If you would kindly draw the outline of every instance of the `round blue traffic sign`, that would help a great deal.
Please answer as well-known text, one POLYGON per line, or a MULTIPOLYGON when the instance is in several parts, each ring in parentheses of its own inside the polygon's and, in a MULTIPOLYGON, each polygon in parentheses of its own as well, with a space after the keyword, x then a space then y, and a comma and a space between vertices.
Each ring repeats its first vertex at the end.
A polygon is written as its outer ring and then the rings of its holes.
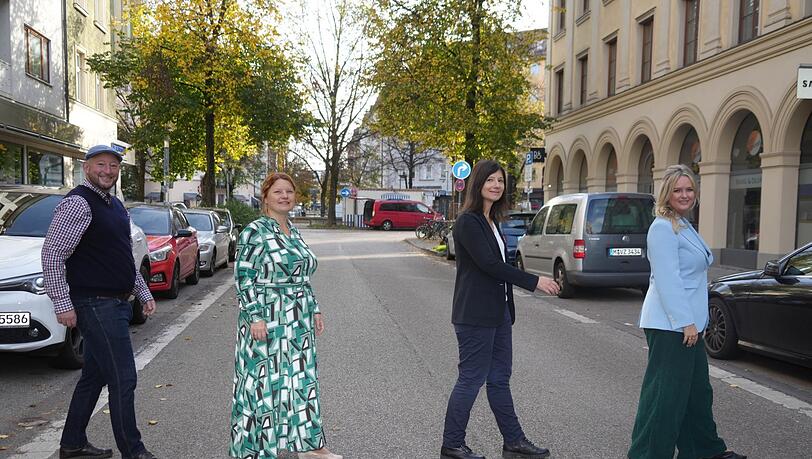
POLYGON ((452 167, 452 173, 455 178, 460 179, 466 179, 470 175, 471 171, 471 167, 469 163, 463 160, 459 160, 452 167))
POLYGON ((347 198, 350 197, 351 193, 351 191, 349 188, 345 187, 340 190, 340 194, 343 198, 347 198))

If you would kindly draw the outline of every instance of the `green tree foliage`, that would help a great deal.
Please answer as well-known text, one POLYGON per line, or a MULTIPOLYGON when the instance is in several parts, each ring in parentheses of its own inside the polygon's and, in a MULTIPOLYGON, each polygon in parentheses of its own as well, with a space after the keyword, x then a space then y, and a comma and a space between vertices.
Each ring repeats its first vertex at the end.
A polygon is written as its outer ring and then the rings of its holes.
POLYGON ((215 173, 225 163, 231 163, 256 152, 261 142, 284 143, 293 135, 302 130, 308 119, 302 110, 303 96, 300 91, 295 64, 288 57, 271 22, 277 18, 272 2, 261 0, 246 2, 235 0, 147 0, 135 3, 125 18, 132 31, 131 37, 123 37, 116 51, 93 57, 90 62, 91 69, 102 74, 107 86, 121 89, 127 101, 128 116, 134 120, 131 140, 137 151, 151 153, 153 177, 161 179, 160 148, 165 137, 170 138, 171 174, 189 176, 196 170, 206 171, 200 188, 204 205, 213 205, 215 198, 215 173))
POLYGON ((368 14, 373 19, 369 31, 375 46, 373 83, 380 91, 376 106, 375 128, 384 135, 443 149, 451 159, 463 158, 472 163, 484 157, 496 158, 509 165, 516 161, 516 151, 522 141, 545 127, 546 123, 541 113, 532 109, 528 102, 531 87, 526 74, 532 56, 530 43, 541 38, 532 34, 518 34, 508 24, 520 12, 521 0, 375 0, 368 14))

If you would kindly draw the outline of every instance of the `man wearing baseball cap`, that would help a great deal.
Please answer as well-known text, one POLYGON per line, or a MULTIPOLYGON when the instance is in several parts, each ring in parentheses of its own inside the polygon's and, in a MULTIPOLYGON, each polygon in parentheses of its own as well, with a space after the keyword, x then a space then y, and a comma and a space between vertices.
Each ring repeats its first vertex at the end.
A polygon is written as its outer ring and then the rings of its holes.
POLYGON ((115 440, 123 458, 148 459, 155 457, 144 447, 135 419, 134 398, 137 376, 128 326, 133 312, 127 298, 134 293, 143 305, 145 315, 150 316, 155 311, 155 302, 144 279, 135 268, 132 252, 129 215, 120 200, 109 193, 118 180, 122 154, 107 145, 97 145, 87 151, 83 168, 85 180, 70 192, 57 206, 43 245, 42 260, 46 291, 53 302, 58 322, 68 327, 78 327, 84 338, 84 364, 81 377, 75 388, 60 442, 59 458, 110 458, 113 450, 97 448, 87 440, 86 429, 102 389, 106 384, 109 394, 110 417, 115 440))

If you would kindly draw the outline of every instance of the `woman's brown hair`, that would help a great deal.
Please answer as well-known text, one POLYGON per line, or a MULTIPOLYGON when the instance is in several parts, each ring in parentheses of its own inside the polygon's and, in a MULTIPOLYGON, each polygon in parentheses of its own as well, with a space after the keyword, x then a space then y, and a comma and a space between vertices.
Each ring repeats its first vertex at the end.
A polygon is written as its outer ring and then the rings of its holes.
MULTIPOLYGON (((493 160, 479 160, 474 167, 467 185, 464 205, 461 212, 477 212, 482 213, 484 209, 484 199, 482 195, 482 190, 489 176, 497 171, 501 172, 506 187, 507 177, 505 170, 499 163, 493 160)), ((497 223, 503 220, 504 214, 508 207, 506 188, 498 200, 491 206, 489 218, 497 223)))
POLYGON ((268 192, 273 185, 279 180, 284 180, 290 183, 295 192, 296 186, 292 178, 288 174, 280 172, 271 172, 262 183, 261 191, 262 201, 262 207, 263 213, 265 210, 265 199, 268 192))

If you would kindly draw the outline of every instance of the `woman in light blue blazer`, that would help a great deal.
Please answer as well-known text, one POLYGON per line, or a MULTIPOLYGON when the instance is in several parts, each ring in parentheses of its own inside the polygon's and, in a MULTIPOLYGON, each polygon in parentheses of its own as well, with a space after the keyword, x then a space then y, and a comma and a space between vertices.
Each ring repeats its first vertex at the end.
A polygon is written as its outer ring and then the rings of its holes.
POLYGON ((707 270, 713 259, 710 249, 686 218, 697 203, 696 179, 690 169, 682 164, 667 167, 656 203, 656 218, 648 230, 647 250, 651 268, 650 284, 642 308, 639 326, 644 329, 649 349, 647 369, 643 381, 628 457, 632 459, 672 459, 676 446, 679 459, 747 459, 742 455, 728 450, 724 441, 718 436, 712 410, 712 389, 709 379, 707 357, 701 335, 708 321, 707 270))

